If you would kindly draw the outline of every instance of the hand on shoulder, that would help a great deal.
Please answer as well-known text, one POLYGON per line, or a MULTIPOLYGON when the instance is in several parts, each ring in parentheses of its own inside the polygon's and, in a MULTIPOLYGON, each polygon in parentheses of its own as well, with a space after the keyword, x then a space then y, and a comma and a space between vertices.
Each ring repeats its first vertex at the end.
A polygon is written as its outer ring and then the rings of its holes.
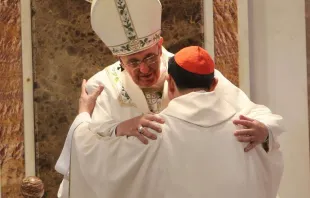
POLYGON ((81 90, 81 94, 79 100, 79 114, 85 112, 89 113, 91 115, 94 109, 96 102, 97 98, 101 93, 103 91, 104 87, 100 85, 93 93, 89 94, 87 93, 86 88, 86 84, 87 82, 84 78, 82 83, 81 90))

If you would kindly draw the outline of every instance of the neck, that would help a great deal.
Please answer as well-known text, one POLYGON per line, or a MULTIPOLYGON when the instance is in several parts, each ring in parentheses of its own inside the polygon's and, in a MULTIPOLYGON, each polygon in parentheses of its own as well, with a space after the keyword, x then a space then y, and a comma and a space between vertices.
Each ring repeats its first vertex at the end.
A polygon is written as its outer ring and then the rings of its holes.
POLYGON ((183 90, 179 91, 181 90, 178 90, 178 95, 180 96, 185 95, 192 92, 197 92, 202 91, 209 92, 209 90, 205 88, 190 88, 192 89, 187 89, 183 90))
POLYGON ((200 88, 194 88, 192 89, 188 89, 178 90, 178 89, 174 91, 176 92, 172 93, 169 94, 171 94, 170 96, 170 100, 171 100, 178 97, 194 92, 205 91, 205 92, 209 92, 209 90, 208 89, 200 88))

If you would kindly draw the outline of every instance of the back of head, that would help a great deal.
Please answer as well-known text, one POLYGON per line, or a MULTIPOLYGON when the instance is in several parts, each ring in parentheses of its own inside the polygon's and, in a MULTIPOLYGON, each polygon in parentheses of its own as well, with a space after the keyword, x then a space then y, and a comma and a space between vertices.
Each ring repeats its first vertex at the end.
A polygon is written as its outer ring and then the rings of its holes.
POLYGON ((212 59, 206 50, 198 46, 190 46, 183 49, 176 53, 174 57, 170 58, 169 62, 168 71, 169 75, 174 79, 176 85, 179 90, 200 88, 209 90, 212 85, 214 81, 214 63, 212 59))

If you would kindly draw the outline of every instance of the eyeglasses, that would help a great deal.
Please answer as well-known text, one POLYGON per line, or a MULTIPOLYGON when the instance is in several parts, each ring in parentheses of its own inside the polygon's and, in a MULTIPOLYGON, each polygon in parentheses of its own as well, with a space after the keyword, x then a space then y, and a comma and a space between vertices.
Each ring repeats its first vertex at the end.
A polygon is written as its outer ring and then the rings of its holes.
POLYGON ((131 61, 125 64, 123 63, 121 59, 120 60, 121 64, 124 65, 125 65, 134 69, 140 68, 138 67, 140 66, 142 62, 148 66, 151 67, 155 65, 159 60, 158 58, 159 56, 159 52, 156 54, 154 54, 144 58, 143 60, 131 61))

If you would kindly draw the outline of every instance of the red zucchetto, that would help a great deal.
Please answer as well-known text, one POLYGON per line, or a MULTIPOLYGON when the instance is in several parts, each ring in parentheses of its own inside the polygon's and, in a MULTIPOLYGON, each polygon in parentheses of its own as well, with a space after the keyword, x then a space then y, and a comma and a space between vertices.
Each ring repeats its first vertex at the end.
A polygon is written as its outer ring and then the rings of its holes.
POLYGON ((187 71, 197 74, 205 75, 210 74, 214 72, 214 62, 207 51, 202 48, 198 46, 192 46, 184 48, 175 54, 174 58, 176 63, 181 67, 187 71))

